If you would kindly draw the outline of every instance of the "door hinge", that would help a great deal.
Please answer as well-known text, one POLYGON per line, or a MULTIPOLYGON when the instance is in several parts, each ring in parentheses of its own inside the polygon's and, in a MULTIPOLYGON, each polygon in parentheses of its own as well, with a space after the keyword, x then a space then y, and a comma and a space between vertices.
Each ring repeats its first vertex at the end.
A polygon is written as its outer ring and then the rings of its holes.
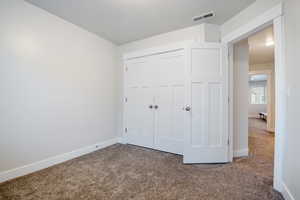
POLYGON ((227 142, 228 146, 230 145, 230 141, 229 138, 227 142))
POLYGON ((128 98, 126 96, 125 98, 125 102, 127 103, 128 102, 128 98))
POLYGON ((128 67, 125 67, 125 71, 127 72, 128 71, 128 67))
POLYGON ((228 97, 228 105, 230 102, 230 97, 228 97))
POLYGON ((128 128, 125 128, 125 133, 129 132, 128 131, 128 128))

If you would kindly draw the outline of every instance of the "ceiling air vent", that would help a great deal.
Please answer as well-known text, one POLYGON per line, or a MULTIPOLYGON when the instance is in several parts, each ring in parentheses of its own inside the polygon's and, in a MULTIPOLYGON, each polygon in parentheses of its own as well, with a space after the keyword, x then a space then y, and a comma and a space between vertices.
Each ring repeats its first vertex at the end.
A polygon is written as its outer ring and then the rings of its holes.
POLYGON ((193 17, 193 21, 195 21, 195 22, 200 20, 212 17, 215 15, 214 12, 211 12, 204 14, 200 16, 197 16, 193 17))

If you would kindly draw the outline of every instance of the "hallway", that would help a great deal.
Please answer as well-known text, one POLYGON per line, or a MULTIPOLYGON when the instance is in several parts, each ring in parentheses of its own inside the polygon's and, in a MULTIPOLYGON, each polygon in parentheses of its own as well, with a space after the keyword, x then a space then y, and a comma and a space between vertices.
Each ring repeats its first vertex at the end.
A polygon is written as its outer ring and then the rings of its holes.
POLYGON ((252 118, 249 118, 249 151, 250 149, 248 162, 257 170, 257 173, 261 173, 260 175, 267 177, 271 180, 273 179, 274 157, 274 133, 273 133, 266 131, 267 127, 267 123, 264 120, 252 118))

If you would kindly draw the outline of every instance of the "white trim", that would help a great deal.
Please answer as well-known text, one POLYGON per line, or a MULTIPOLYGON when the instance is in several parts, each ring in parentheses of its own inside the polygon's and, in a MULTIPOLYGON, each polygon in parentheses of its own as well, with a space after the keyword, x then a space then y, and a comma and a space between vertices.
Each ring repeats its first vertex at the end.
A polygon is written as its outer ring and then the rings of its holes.
POLYGON ((283 181, 282 183, 282 191, 281 192, 283 196, 285 199, 286 200, 296 200, 296 197, 295 199, 285 183, 283 181))
MULTIPOLYGON (((285 53, 284 50, 284 25, 283 8, 283 4, 281 3, 276 6, 270 9, 250 22, 244 25, 232 32, 222 38, 222 42, 226 44, 229 49, 233 48, 233 43, 238 41, 249 36, 254 33, 261 30, 267 26, 273 24, 274 26, 275 44, 275 80, 276 90, 275 105, 276 109, 275 116, 275 139, 274 174, 274 188, 281 192, 282 172, 282 157, 284 137, 285 128, 286 120, 285 122, 286 114, 286 101, 287 93, 286 95, 285 74, 286 70, 284 66, 285 53)), ((232 116, 229 116, 230 120, 231 120, 230 125, 230 139, 231 137, 230 145, 229 156, 232 156, 233 142, 233 123, 232 116)), ((229 66, 230 72, 231 82, 232 80, 233 66, 229 66)), ((228 64, 233 65, 232 60, 232 55, 230 55, 228 64)), ((230 99, 233 99, 232 87, 230 89, 230 99)), ((233 109, 233 103, 230 104, 230 109, 233 109)), ((232 114, 232 111, 229 112, 232 114)), ((231 83, 231 87, 233 86, 231 83)))
POLYGON ((92 145, 85 147, 66 153, 59 155, 43 160, 30 164, 20 167, 6 171, 0 173, 0 183, 16 178, 22 176, 41 170, 66 161, 82 156, 106 147, 110 146, 119 142, 119 138, 116 138, 92 145))
POLYGON ((280 191, 280 187, 283 178, 282 173, 283 165, 282 167, 283 161, 283 156, 284 148, 283 146, 286 134, 286 122, 287 102, 287 98, 286 79, 285 54, 284 21, 284 17, 279 17, 274 19, 273 23, 274 29, 275 53, 275 113, 275 143, 274 166, 274 188, 280 191))
POLYGON ((283 5, 284 4, 280 3, 279 4, 270 9, 261 15, 255 18, 255 19, 244 25, 232 32, 223 37, 222 40, 223 43, 233 43, 238 41, 242 39, 243 38, 247 37, 271 24, 274 19, 282 15, 283 13, 283 5))
POLYGON ((230 45, 228 45, 228 58, 226 63, 230 66, 228 66, 229 80, 229 122, 229 145, 229 161, 232 162, 233 162, 234 152, 233 153, 234 130, 235 130, 233 120, 234 122, 234 117, 233 119, 234 113, 234 108, 233 110, 234 104, 234 75, 233 71, 234 67, 234 49, 232 44, 230 45))
POLYGON ((126 144, 125 140, 124 140, 123 136, 122 136, 118 138, 118 143, 122 144, 126 144))
POLYGON ((234 151, 233 156, 233 157, 237 158, 235 157, 247 157, 249 154, 249 149, 247 148, 248 149, 243 149, 234 151))
POLYGON ((133 59, 136 58, 153 55, 162 53, 174 51, 182 49, 185 49, 188 44, 192 43, 192 41, 188 41, 190 40, 183 42, 174 43, 167 45, 151 48, 145 49, 123 54, 123 60, 133 59))
POLYGON ((127 73, 126 68, 127 68, 126 65, 125 60, 122 60, 123 70, 122 68, 123 72, 122 77, 123 79, 122 84, 123 82, 122 88, 123 86, 122 95, 122 128, 121 126, 122 130, 121 135, 122 144, 126 144, 127 143, 127 139, 125 133, 126 135, 125 129, 127 125, 127 121, 126 116, 127 112, 126 111, 126 103, 128 103, 124 100, 127 98, 127 91, 126 86, 127 84, 126 71, 127 73))

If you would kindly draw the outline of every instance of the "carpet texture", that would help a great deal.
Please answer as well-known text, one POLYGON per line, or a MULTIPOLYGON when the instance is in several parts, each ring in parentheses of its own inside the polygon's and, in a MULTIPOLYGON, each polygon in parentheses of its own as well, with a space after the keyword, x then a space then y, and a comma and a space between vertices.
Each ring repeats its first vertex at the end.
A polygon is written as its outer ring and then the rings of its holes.
POLYGON ((186 165, 182 164, 182 157, 177 155, 155 151, 134 146, 117 144, 90 154, 20 178, 5 183, 0 185, 0 200, 106 200, 124 200, 128 199, 137 200, 174 200, 178 199, 193 200, 282 200, 281 195, 272 189, 274 135, 260 129, 250 126, 250 157, 237 159, 232 164, 200 165, 186 165))

